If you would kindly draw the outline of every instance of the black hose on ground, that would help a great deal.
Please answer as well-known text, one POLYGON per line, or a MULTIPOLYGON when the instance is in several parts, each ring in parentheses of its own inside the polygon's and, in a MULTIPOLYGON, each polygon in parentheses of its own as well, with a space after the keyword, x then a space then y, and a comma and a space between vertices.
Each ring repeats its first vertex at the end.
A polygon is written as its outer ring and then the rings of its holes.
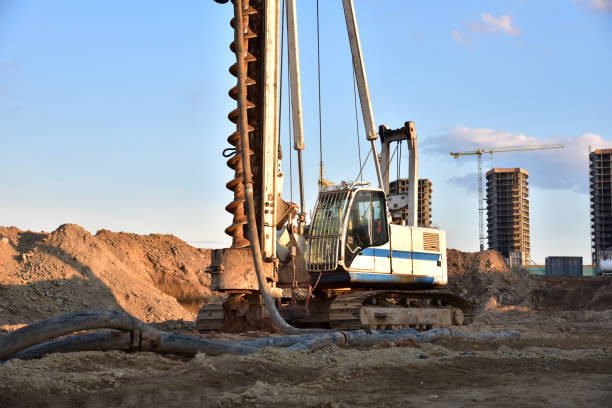
POLYGON ((395 342, 410 339, 419 344, 453 336, 483 340, 519 337, 519 332, 470 334, 458 332, 444 328, 434 329, 420 333, 413 329, 397 330, 377 330, 369 332, 361 330, 342 331, 311 334, 277 336, 241 341, 226 341, 162 332, 125 313, 110 311, 84 311, 47 319, 22 328, 0 337, 0 362, 15 358, 24 359, 39 358, 49 353, 83 351, 103 351, 116 350, 129 352, 144 351, 192 356, 199 352, 212 355, 227 354, 250 354, 267 347, 286 347, 290 350, 312 351, 330 345, 369 346, 386 342, 395 342), (80 331, 101 328, 121 330, 98 333, 89 333, 56 339, 56 337, 80 331))
POLYGON ((0 361, 20 350, 51 339, 83 330, 98 329, 102 328, 126 331, 138 331, 150 333, 160 333, 162 332, 125 313, 105 310, 89 310, 63 315, 26 326, 0 337, 0 361))
POLYGON ((90 333, 78 335, 56 339, 39 344, 33 346, 20 351, 5 359, 7 360, 14 359, 28 360, 41 358, 48 354, 57 353, 88 351, 109 351, 113 350, 129 352, 131 348, 131 332, 109 332, 100 333, 90 333))
POLYGON ((162 333, 158 334, 138 332, 125 332, 110 331, 102 333, 90 333, 56 339, 33 346, 20 351, 6 359, 7 360, 15 358, 25 360, 40 358, 47 354, 83 351, 108 351, 112 350, 130 352, 146 351, 167 354, 173 354, 191 357, 200 351, 210 355, 231 354, 248 354, 258 351, 262 346, 257 347, 237 342, 226 342, 215 340, 170 333, 162 333))

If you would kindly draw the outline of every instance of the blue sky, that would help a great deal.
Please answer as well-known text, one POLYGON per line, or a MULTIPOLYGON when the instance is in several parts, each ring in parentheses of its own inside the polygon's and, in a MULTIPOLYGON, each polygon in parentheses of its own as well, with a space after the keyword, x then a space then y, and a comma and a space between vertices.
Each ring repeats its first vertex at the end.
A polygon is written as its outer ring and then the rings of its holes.
MULTIPOLYGON (((49 231, 66 222, 77 223, 93 232, 101 228, 139 233, 171 233, 198 246, 218 247, 230 241, 222 232, 232 219, 222 208, 233 198, 224 185, 233 176, 221 155, 233 126, 226 117, 235 104, 226 94, 236 81, 227 71, 234 57, 229 50, 231 6, 208 1, 68 1, 0 0, 0 224, 49 231)), ((548 255, 580 255, 590 264, 587 148, 612 147, 612 0, 403 1, 355 0, 356 9, 376 122, 399 128, 406 120, 415 120, 420 146, 420 176, 433 180, 433 223, 447 230, 448 246, 469 251, 477 249, 476 158, 451 159, 449 152, 477 147, 563 142, 564 150, 497 154, 484 161, 486 167, 523 167, 530 172, 532 254, 539 263, 548 255)), ((326 177, 334 181, 354 179, 358 169, 350 53, 340 1, 320 1, 324 157, 326 177)), ((314 206, 319 153, 318 132, 315 16, 315 0, 298 0, 299 37, 302 62, 307 206, 314 206)), ((288 149, 286 114, 282 147, 288 149)), ((365 176, 374 181, 371 162, 365 176)))

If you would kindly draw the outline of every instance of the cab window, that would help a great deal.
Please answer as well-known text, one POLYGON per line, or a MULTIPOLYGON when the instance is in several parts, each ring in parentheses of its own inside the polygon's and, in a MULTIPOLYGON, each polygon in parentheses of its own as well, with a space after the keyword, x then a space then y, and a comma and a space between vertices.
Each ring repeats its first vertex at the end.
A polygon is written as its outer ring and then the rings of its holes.
POLYGON ((384 194, 379 191, 359 191, 356 195, 350 208, 345 247, 345 265, 349 267, 353 260, 362 249, 369 247, 384 245, 388 240, 388 233, 384 194))

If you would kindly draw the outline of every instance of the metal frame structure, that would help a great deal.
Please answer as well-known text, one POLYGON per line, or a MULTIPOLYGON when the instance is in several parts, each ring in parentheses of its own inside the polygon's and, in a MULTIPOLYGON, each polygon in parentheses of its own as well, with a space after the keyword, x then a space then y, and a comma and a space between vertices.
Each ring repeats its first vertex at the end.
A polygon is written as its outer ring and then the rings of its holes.
POLYGON ((394 142, 400 142, 405 140, 408 142, 409 154, 409 180, 414 181, 408 185, 407 222, 408 226, 418 226, 418 153, 417 136, 414 121, 407 121, 404 127, 397 129, 390 129, 385 125, 380 125, 379 130, 381 141, 381 164, 384 171, 383 175, 384 191, 389 196, 390 151, 390 144, 394 142))

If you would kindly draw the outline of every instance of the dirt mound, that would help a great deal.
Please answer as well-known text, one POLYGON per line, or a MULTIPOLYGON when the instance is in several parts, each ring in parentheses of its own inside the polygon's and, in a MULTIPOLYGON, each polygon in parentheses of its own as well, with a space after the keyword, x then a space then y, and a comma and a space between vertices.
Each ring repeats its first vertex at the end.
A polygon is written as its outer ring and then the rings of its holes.
POLYGON ((449 283, 447 289, 473 302, 477 309, 482 309, 488 304, 507 306, 532 306, 531 299, 531 293, 535 286, 534 277, 524 270, 518 271, 511 271, 506 265, 503 258, 499 252, 491 250, 473 253, 468 253, 448 248, 447 253, 448 275, 449 283))
MULTIPOLYGON (((204 271, 210 265, 210 250, 193 248, 174 236, 153 234, 148 236, 99 230, 95 236, 76 225, 66 224, 51 233, 22 231, 14 227, 0 227, 0 329, 9 329, 56 315, 87 309, 123 310, 143 320, 150 322, 193 320, 198 309, 210 295, 210 276, 204 271)), ((526 270, 509 270, 500 254, 494 250, 468 254, 451 249, 447 251, 449 290, 473 302, 478 312, 486 309, 499 310, 510 307, 550 310, 608 310, 612 304, 612 279, 543 277, 530 275, 526 270)))
POLYGON ((145 236, 101 230, 95 236, 76 225, 66 224, 51 233, 22 231, 14 227, 6 228, 0 226, 0 325, 12 325, 28 323, 53 316, 86 309, 100 309, 123 310, 147 322, 183 319, 194 319, 194 312, 209 293, 209 275, 204 271, 210 262, 210 251, 192 247, 174 236, 156 234, 145 236))
POLYGON ((202 303, 203 296, 210 294, 210 275, 204 271, 210 264, 210 251, 205 249, 197 249, 188 245, 183 241, 171 235, 151 235, 145 236, 122 232, 116 233, 106 230, 101 230, 96 233, 96 238, 107 244, 114 255, 124 263, 137 272, 147 274, 158 289, 167 294, 177 299, 180 304, 194 313, 198 311, 202 303))
POLYGON ((612 280, 608 277, 560 277, 534 276, 535 280, 539 286, 532 292, 532 299, 537 308, 543 310, 606 310, 612 308, 612 280))
POLYGON ((492 250, 473 253, 467 253, 449 248, 447 255, 449 290, 473 302, 477 310, 490 309, 497 310, 524 309, 557 311, 604 310, 612 308, 612 279, 604 277, 552 277, 531 275, 526 269, 508 269, 500 253, 492 250))

